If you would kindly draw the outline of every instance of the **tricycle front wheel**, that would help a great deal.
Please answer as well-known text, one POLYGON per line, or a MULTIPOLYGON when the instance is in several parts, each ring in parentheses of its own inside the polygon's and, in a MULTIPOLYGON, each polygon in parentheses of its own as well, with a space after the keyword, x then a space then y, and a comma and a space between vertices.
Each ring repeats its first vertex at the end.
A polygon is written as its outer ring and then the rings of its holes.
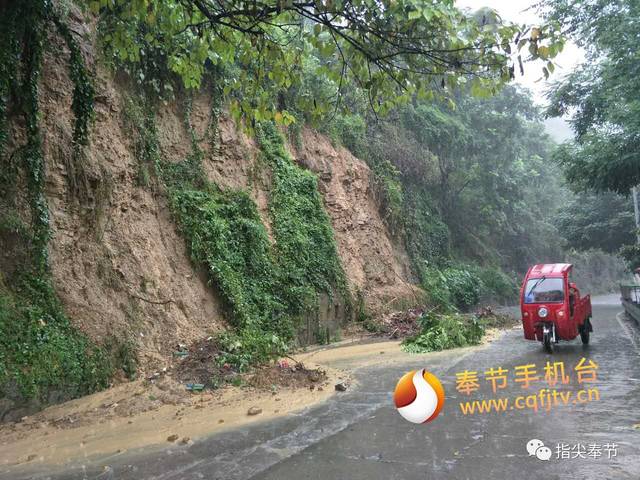
POLYGON ((553 341, 551 332, 548 332, 543 334, 543 339, 542 341, 544 350, 548 353, 553 353, 553 341))

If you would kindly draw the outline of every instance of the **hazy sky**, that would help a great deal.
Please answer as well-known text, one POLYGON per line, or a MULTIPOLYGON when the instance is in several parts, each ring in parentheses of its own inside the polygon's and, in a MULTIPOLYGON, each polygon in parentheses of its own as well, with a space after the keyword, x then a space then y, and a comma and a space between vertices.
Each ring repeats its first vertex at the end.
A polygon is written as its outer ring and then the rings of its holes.
MULTIPOLYGON (((482 7, 490 7, 497 11, 502 18, 520 24, 540 24, 540 19, 536 12, 530 7, 538 2, 534 0, 457 0, 457 5, 461 8, 468 8, 472 10, 476 10, 482 7)), ((520 76, 516 68, 516 82, 528 88, 532 91, 536 103, 545 105, 544 92, 548 86, 548 82, 544 80, 542 73, 542 64, 531 63, 525 65, 525 76, 520 76)), ((561 53, 555 58, 556 68, 550 79, 558 78, 571 71, 583 58, 583 51, 571 43, 567 43, 561 53)))

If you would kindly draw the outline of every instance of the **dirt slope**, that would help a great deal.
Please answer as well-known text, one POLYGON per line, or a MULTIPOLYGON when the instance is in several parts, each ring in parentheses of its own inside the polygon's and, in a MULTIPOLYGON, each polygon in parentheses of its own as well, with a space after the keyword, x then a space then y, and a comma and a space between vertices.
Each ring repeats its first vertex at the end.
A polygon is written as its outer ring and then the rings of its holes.
MULTIPOLYGON (((138 348, 143 373, 167 366, 177 343, 189 343, 225 327, 220 300, 202 273, 194 270, 183 240, 176 231, 161 186, 141 186, 131 131, 123 119, 128 90, 97 60, 92 31, 71 13, 69 21, 82 46, 87 63, 96 73, 95 121, 84 157, 74 163, 72 153, 72 86, 66 66, 69 53, 61 39, 52 34, 50 41, 60 53, 45 55, 41 91, 42 126, 47 173, 46 192, 50 210, 53 235, 50 244, 51 264, 58 293, 68 314, 74 323, 99 343, 112 335, 131 340, 138 348)), ((294 156, 300 164, 318 174, 321 191, 334 228, 339 251, 352 289, 363 292, 366 305, 377 312, 389 307, 391 303, 414 299, 412 289, 407 281, 409 268, 406 252, 392 241, 379 213, 372 191, 370 169, 346 150, 334 148, 327 138, 307 129, 303 133, 303 146, 294 156)), ((204 167, 210 179, 222 186, 248 189, 253 195, 268 226, 267 208, 270 178, 257 161, 258 149, 224 114, 219 123, 218 147, 212 152, 205 134, 211 120, 210 96, 204 91, 193 100, 192 124, 205 154, 204 167)), ((177 100, 161 107, 156 121, 162 157, 179 162, 191 152, 190 136, 184 124, 184 103, 177 100)))

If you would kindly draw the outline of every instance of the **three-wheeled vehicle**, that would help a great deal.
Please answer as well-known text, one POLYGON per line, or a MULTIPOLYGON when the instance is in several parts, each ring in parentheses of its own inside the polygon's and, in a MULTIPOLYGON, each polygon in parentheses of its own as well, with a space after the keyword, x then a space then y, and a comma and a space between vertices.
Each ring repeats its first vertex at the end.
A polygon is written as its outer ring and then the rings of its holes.
POLYGON ((593 331, 591 321, 592 312, 590 295, 581 296, 576 284, 570 280, 570 274, 573 266, 569 264, 538 264, 529 268, 522 285, 520 294, 522 319, 525 339, 541 341, 546 351, 552 353, 554 344, 562 340, 573 340, 579 333, 583 344, 589 344, 589 334, 593 331))

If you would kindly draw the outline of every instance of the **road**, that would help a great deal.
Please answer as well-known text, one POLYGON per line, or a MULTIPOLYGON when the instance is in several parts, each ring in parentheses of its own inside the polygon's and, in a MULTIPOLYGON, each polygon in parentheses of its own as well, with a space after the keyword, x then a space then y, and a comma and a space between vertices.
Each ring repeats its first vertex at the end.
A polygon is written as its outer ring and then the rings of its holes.
POLYGON ((544 354, 539 344, 524 341, 521 330, 511 330, 486 348, 457 350, 422 356, 405 363, 392 363, 362 368, 355 373, 360 385, 351 391, 337 394, 329 401, 294 415, 228 432, 182 447, 175 446, 162 451, 129 453, 95 465, 73 466, 65 471, 15 474, 11 478, 130 479, 160 479, 279 480, 296 479, 377 480, 522 478, 533 479, 640 479, 640 431, 633 426, 640 423, 640 338, 638 327, 620 315, 621 307, 616 296, 595 299, 592 341, 587 349, 578 340, 560 344, 553 355, 544 354), (490 368, 501 367, 510 371, 506 388, 498 391, 497 396, 514 398, 520 395, 531 395, 548 386, 543 378, 525 390, 513 380, 515 366, 535 364, 541 378, 547 360, 563 362, 571 381, 557 390, 576 392, 582 388, 598 388, 599 398, 586 403, 561 405, 548 410, 516 409, 482 414, 462 415, 460 401, 495 398, 490 385, 481 374, 490 368), (445 389, 445 407, 439 417, 429 424, 414 425, 401 418, 393 406, 392 392, 399 377, 407 371, 424 367, 439 377, 445 389), (467 396, 456 391, 456 374, 467 369, 480 373, 480 390, 467 396), (598 364, 597 381, 579 384, 574 368, 583 357, 598 364), (541 439, 553 452, 548 462, 527 454, 526 443, 532 438, 541 439), (558 444, 565 444, 575 458, 557 458, 558 444), (589 456, 579 445, 583 445, 594 456, 589 456))

